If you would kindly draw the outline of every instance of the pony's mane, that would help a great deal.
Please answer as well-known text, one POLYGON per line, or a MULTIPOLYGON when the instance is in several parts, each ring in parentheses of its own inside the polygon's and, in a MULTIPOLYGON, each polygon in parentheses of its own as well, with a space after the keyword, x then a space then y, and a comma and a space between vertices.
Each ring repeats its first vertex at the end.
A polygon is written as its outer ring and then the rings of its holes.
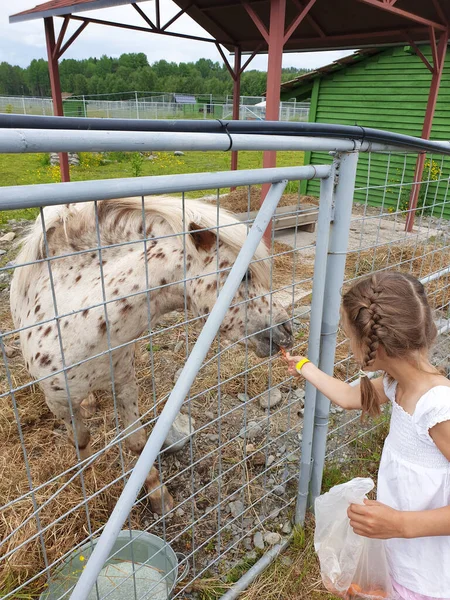
MULTIPOLYGON (((45 246, 47 242, 50 255, 64 254, 73 250, 74 244, 79 246, 83 239, 91 240, 90 244, 78 249, 87 249, 97 244, 95 209, 93 202, 73 205, 62 205, 44 208, 45 231, 48 236, 44 236, 41 217, 37 218, 23 242, 22 248, 16 259, 16 265, 27 264, 47 257, 45 246)), ((187 200, 183 203, 181 199, 162 197, 147 197, 145 201, 145 224, 147 228, 154 219, 160 219, 166 223, 171 233, 179 233, 189 229, 189 224, 194 223, 203 229, 212 229, 215 234, 219 225, 218 234, 220 240, 237 254, 247 238, 247 227, 239 222, 233 214, 223 209, 217 210, 217 206, 196 200, 187 200)), ((97 213, 102 242, 119 243, 126 239, 143 239, 143 221, 142 202, 140 198, 115 199, 97 202, 97 213)), ((268 287, 269 271, 268 254, 266 247, 261 242, 254 255, 254 262, 249 266, 255 280, 264 286, 268 287)), ((19 292, 24 289, 26 280, 33 276, 32 269, 36 267, 33 264, 17 269, 15 277, 19 292)), ((193 241, 190 235, 186 235, 186 247, 194 251, 193 241)))

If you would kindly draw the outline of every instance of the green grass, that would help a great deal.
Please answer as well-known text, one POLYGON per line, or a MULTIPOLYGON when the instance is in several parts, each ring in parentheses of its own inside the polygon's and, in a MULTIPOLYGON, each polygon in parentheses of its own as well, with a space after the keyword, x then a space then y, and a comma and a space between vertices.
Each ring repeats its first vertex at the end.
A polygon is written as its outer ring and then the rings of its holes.
MULTIPOLYGON (((230 154, 225 152, 186 152, 184 156, 176 157, 171 153, 156 153, 158 159, 137 161, 135 153, 116 152, 107 154, 104 158, 104 164, 99 164, 95 156, 85 153, 81 155, 83 165, 71 168, 71 180, 75 181, 132 177, 138 172, 140 176, 147 176, 226 171, 230 170, 230 154)), ((2 154, 0 158, 0 186, 32 185, 55 182, 59 169, 46 166, 47 154, 2 154)), ((239 152, 239 169, 251 169, 262 168, 262 152, 239 152)), ((34 219, 39 212, 35 209, 25 209, 17 211, 0 211, 0 227, 5 226, 10 219, 34 219)), ((278 152, 278 166, 294 166, 303 165, 304 152, 278 152)), ((189 193, 189 197, 199 197, 216 192, 216 189, 189 193)), ((290 182, 287 192, 297 192, 298 182, 290 182)), ((226 193, 228 189, 222 189, 220 193, 226 193)))

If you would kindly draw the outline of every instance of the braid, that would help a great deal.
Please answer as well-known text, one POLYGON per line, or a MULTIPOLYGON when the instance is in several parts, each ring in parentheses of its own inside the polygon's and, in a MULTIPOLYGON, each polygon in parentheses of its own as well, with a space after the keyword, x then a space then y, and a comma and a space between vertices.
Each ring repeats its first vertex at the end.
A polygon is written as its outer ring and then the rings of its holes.
POLYGON ((378 300, 382 292, 380 288, 377 284, 374 277, 372 277, 365 300, 366 300, 365 306, 362 306, 368 311, 368 319, 364 328, 362 341, 366 349, 366 350, 362 367, 365 368, 369 367, 375 360, 380 341, 379 334, 382 323, 381 309, 378 300))
MULTIPOLYGON (((362 369, 368 370, 376 361, 379 348, 382 347, 387 358, 405 358, 418 360, 419 354, 430 349, 437 335, 437 331, 423 285, 410 274, 390 271, 383 271, 364 278, 353 285, 343 296, 343 307, 350 326, 358 343, 359 359, 362 369)), ((377 415, 380 411, 379 399, 375 388, 367 377, 362 377, 361 382, 361 401, 364 414, 377 415)))

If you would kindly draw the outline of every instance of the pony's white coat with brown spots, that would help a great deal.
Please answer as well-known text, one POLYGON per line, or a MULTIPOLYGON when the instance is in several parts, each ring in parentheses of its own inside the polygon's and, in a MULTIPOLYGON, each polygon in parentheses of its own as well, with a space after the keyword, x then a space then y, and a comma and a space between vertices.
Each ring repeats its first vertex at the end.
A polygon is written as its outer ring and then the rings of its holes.
MULTIPOLYGON (((217 296, 217 286, 222 284, 247 235, 247 228, 227 212, 197 201, 186 201, 184 209, 181 200, 165 198, 148 198, 144 203, 139 199, 110 200, 97 203, 97 212, 93 203, 48 208, 44 209, 45 237, 40 216, 26 239, 15 264, 35 263, 16 268, 11 287, 11 306, 15 328, 24 328, 20 335, 21 347, 28 371, 39 382, 51 411, 66 424, 71 442, 76 441, 82 459, 91 454, 89 433, 82 420, 82 402, 95 391, 111 389, 110 355, 112 359, 115 393, 123 426, 134 432, 127 438, 128 447, 138 454, 147 441, 138 416, 138 394, 134 371, 134 340, 156 325, 161 316, 168 312, 185 309, 185 295, 188 308, 198 317, 209 313, 217 296), (76 431, 72 428, 71 403, 76 431), (46 256, 59 257, 46 262, 46 256), (147 293, 148 288, 159 288, 147 293)), ((237 341, 249 334, 249 344, 259 356, 269 355, 272 345, 288 347, 292 340, 286 312, 268 297, 269 267, 266 248, 261 244, 257 251, 245 282, 241 286, 221 326, 221 336, 231 341, 237 341), (272 322, 269 313, 269 303, 272 307, 272 322), (243 300, 248 297, 247 309, 243 300)), ((153 467, 147 479, 153 511, 160 512, 169 510, 174 502, 164 486, 160 486, 158 471, 153 467)))

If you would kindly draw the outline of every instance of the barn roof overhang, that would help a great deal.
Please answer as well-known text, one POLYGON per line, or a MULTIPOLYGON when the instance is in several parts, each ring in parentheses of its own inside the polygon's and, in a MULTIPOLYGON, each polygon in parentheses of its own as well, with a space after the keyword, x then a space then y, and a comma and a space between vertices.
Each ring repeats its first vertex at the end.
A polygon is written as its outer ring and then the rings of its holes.
MULTIPOLYGON (((286 30, 284 52, 347 49, 403 43, 410 37, 416 41, 428 41, 430 28, 437 32, 446 30, 450 21, 450 3, 439 0, 398 0, 389 2, 382 0, 316 0, 286 0, 285 20, 286 30)), ((233 52, 237 46, 243 53, 268 52, 270 21, 271 0, 173 0, 180 9, 180 14, 186 14, 199 24, 212 39, 197 37, 205 41, 217 41, 233 52)), ((75 20, 134 29, 137 27, 74 15, 81 12, 129 4, 139 8, 150 2, 156 9, 156 13, 160 13, 159 0, 52 0, 10 17, 11 23, 52 16, 67 17, 75 20)), ((140 29, 153 33, 167 33, 168 25, 162 25, 147 18, 148 27, 140 29)))

